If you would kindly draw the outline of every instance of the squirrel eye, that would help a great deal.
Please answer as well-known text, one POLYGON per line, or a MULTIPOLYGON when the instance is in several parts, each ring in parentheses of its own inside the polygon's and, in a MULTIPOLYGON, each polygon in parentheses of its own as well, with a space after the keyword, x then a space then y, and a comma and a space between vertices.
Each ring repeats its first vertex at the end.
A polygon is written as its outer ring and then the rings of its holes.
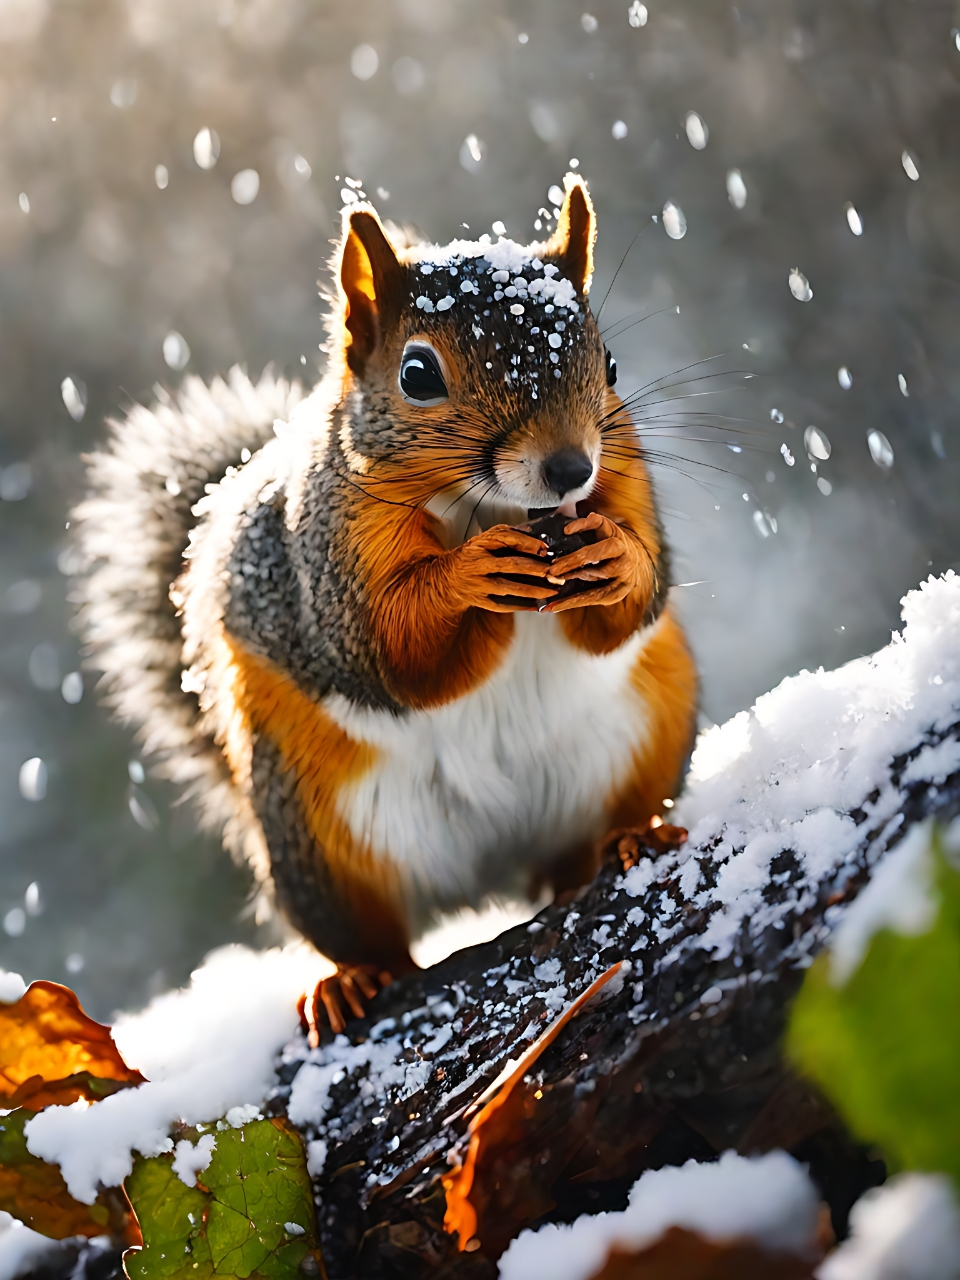
POLYGON ((617 380, 617 364, 615 359, 609 349, 605 346, 606 376, 606 382, 609 387, 614 386, 617 380))
POLYGON ((425 345, 411 345, 404 351, 401 361, 399 380, 400 389, 406 400, 420 404, 437 404, 448 397, 448 392, 437 356, 431 348, 425 345))

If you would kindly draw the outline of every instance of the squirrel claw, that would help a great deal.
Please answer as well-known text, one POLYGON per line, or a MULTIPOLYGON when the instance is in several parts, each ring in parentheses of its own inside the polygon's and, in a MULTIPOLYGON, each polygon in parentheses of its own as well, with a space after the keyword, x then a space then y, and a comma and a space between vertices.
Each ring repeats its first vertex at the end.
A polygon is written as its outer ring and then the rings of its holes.
POLYGON ((624 872, 637 865, 641 858, 650 853, 660 854, 680 848, 687 841, 688 833, 685 828, 664 822, 656 816, 644 825, 612 832, 606 843, 607 852, 618 858, 624 872))
POLYGON ((364 1000, 372 1000, 380 989, 393 981, 391 974, 372 965, 341 965, 335 973, 320 981, 312 994, 304 994, 298 1002, 297 1008, 301 1026, 307 1036, 311 1048, 318 1048, 325 1025, 335 1035, 345 1032, 349 1016, 363 1018, 366 1012, 364 1000))

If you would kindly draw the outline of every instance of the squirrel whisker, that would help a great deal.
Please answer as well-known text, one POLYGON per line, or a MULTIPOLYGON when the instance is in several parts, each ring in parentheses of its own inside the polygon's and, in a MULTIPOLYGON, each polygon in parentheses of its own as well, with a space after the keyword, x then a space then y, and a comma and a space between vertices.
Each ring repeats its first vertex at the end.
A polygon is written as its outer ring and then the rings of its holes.
POLYGON ((678 309, 675 304, 642 315, 638 312, 632 313, 618 321, 613 322, 607 329, 601 329, 601 335, 606 342, 612 342, 634 327, 646 321, 666 313, 676 314, 678 309), (618 329, 619 324, 624 326, 618 329))

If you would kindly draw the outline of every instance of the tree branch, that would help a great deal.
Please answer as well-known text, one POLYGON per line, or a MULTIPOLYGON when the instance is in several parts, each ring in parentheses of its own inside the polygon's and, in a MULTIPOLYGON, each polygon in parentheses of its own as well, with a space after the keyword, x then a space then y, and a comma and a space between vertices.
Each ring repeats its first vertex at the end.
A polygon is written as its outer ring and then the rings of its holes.
POLYGON ((788 1070, 780 1051, 789 1005, 812 958, 886 849, 915 821, 932 814, 948 819, 960 811, 960 771, 937 787, 903 776, 926 747, 960 737, 957 723, 944 732, 923 734, 913 750, 890 762, 889 779, 899 798, 895 814, 870 795, 849 814, 856 827, 856 848, 812 883, 788 842, 770 857, 767 876, 732 933, 722 872, 743 848, 715 835, 707 844, 663 852, 629 834, 608 840, 601 873, 575 905, 551 907, 490 943, 465 950, 384 990, 350 1035, 310 1053, 303 1042, 290 1048, 271 1107, 289 1112, 309 1142, 326 1143, 326 1160, 314 1183, 324 1258, 330 1280, 346 1277, 494 1277, 501 1250, 526 1226, 624 1206, 628 1186, 646 1169, 711 1157, 730 1147, 747 1154, 782 1147, 808 1162, 841 1232, 853 1200, 884 1177, 883 1165, 858 1148, 820 1095, 788 1070), (617 960, 623 968, 529 1065, 507 1099, 477 1128, 477 1102, 510 1059, 519 1059, 574 999, 617 960), (444 1181, 470 1206, 476 1225, 460 1242, 448 1210, 444 1181), (460 1172, 473 1142, 473 1184, 465 1189, 460 1172))

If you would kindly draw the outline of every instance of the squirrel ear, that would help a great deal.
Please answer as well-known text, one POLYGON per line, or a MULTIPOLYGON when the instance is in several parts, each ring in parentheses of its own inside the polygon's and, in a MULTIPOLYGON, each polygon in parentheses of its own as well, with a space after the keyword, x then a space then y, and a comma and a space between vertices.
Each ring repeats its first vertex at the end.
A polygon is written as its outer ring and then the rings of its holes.
POLYGON ((593 248, 596 237, 596 217, 586 184, 580 175, 570 172, 564 178, 565 194, 556 229, 546 246, 548 256, 559 259, 565 275, 572 280, 579 292, 585 295, 589 290, 593 269, 593 248))
POLYGON ((369 208, 355 208, 344 217, 344 232, 339 271, 340 286, 345 300, 344 323, 350 337, 346 353, 348 365, 354 373, 360 374, 380 343, 384 329, 399 315, 403 285, 403 271, 374 211, 369 208))

